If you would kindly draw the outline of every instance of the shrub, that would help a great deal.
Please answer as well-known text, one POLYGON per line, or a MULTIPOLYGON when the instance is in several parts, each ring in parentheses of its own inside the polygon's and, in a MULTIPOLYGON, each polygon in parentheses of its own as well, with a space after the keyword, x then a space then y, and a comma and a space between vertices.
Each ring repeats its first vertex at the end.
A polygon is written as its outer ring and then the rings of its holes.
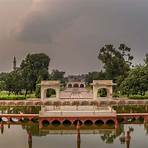
POLYGON ((129 99, 138 99, 139 100, 148 99, 148 98, 147 94, 146 96, 137 95, 136 95, 129 96, 129 99))

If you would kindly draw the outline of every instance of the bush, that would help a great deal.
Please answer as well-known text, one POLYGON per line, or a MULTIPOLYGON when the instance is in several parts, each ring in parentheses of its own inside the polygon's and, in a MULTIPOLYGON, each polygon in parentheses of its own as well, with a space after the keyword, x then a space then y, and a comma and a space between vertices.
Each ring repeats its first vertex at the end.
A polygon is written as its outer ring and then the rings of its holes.
POLYGON ((148 99, 148 96, 147 95, 143 96, 139 95, 134 95, 127 97, 130 99, 138 99, 139 100, 148 99))
POLYGON ((11 96, 4 95, 6 96, 0 96, 0 100, 25 100, 27 98, 24 96, 20 96, 22 95, 18 96, 10 95, 11 96))

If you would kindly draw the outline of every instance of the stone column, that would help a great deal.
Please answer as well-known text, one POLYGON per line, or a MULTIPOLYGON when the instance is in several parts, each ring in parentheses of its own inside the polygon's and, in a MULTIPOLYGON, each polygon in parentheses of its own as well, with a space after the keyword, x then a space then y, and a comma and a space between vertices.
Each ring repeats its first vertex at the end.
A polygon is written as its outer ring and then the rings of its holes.
POLYGON ((41 100, 43 101, 45 97, 45 93, 46 93, 44 88, 41 88, 41 100))
POLYGON ((93 99, 97 99, 97 94, 98 90, 94 85, 93 87, 93 99))
POLYGON ((112 87, 109 87, 109 98, 112 98, 112 94, 113 92, 112 87))
POLYGON ((56 99, 59 99, 60 97, 60 88, 56 88, 56 99))

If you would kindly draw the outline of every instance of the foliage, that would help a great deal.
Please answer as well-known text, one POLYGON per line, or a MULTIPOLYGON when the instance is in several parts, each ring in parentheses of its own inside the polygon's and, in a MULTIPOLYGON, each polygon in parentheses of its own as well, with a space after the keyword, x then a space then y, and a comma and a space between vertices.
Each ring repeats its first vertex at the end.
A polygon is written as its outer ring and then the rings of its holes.
POLYGON ((24 60, 21 63, 20 67, 8 73, 1 73, 0 76, 0 89, 1 91, 4 90, 9 92, 9 96, 11 94, 20 95, 25 94, 23 95, 27 96, 28 92, 31 93, 36 89, 38 82, 39 84, 41 80, 48 80, 49 78, 48 68, 50 60, 50 59, 46 54, 42 53, 37 53, 39 54, 28 54, 24 60))
POLYGON ((103 88, 98 91, 98 96, 101 97, 106 97, 107 95, 107 90, 103 88))
POLYGON ((89 72, 86 76, 85 80, 86 84, 89 84, 93 82, 93 80, 100 80, 105 79, 105 73, 101 71, 102 72, 97 72, 93 71, 95 72, 89 72))
POLYGON ((114 106, 113 109, 114 109, 118 112, 116 113, 148 113, 148 106, 144 105, 117 105, 119 106, 114 106))
POLYGON ((139 95, 132 95, 127 98, 132 99, 141 100, 148 99, 148 96, 147 95, 143 96, 139 95))
POLYGON ((65 77, 64 79, 65 72, 64 71, 60 71, 56 69, 57 70, 53 70, 50 75, 50 78, 48 79, 53 80, 59 80, 64 86, 65 82, 65 77))
POLYGON ((130 95, 139 95, 144 96, 146 91, 148 90, 148 67, 144 66, 136 66, 136 67, 132 69, 129 73, 128 77, 126 78, 125 79, 121 84, 120 86, 121 94, 125 94, 129 96, 130 95))
POLYGON ((130 69, 131 62, 133 58, 130 53, 131 49, 124 44, 120 44, 120 45, 116 50, 113 45, 106 45, 100 49, 98 57, 100 61, 101 60, 102 61, 104 70, 105 70, 106 79, 117 80, 118 77, 122 75, 125 76, 127 76, 128 72, 130 69))
POLYGON ((40 54, 28 54, 25 59, 26 60, 23 60, 20 66, 21 72, 22 72, 22 76, 24 80, 24 88, 26 91, 27 92, 28 90, 33 91, 36 89, 36 82, 37 82, 39 78, 43 80, 47 80, 49 78, 48 69, 49 64, 50 60, 50 59, 47 55, 43 53, 38 53, 40 54))
POLYGON ((25 100, 27 98, 23 95, 0 95, 0 100, 25 100))

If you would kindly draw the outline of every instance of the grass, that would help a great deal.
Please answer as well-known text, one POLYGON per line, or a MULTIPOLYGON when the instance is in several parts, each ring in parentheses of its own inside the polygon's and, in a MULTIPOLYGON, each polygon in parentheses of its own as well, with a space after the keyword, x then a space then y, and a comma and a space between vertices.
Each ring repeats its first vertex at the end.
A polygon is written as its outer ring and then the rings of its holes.
POLYGON ((24 100, 28 98, 35 98, 35 95, 33 94, 28 94, 27 96, 23 95, 18 95, 12 94, 8 95, 8 93, 4 91, 0 92, 0 100, 24 100))
POLYGON ((148 95, 146 94, 145 96, 137 95, 132 95, 127 98, 131 99, 135 99, 140 100, 148 99, 148 95))

